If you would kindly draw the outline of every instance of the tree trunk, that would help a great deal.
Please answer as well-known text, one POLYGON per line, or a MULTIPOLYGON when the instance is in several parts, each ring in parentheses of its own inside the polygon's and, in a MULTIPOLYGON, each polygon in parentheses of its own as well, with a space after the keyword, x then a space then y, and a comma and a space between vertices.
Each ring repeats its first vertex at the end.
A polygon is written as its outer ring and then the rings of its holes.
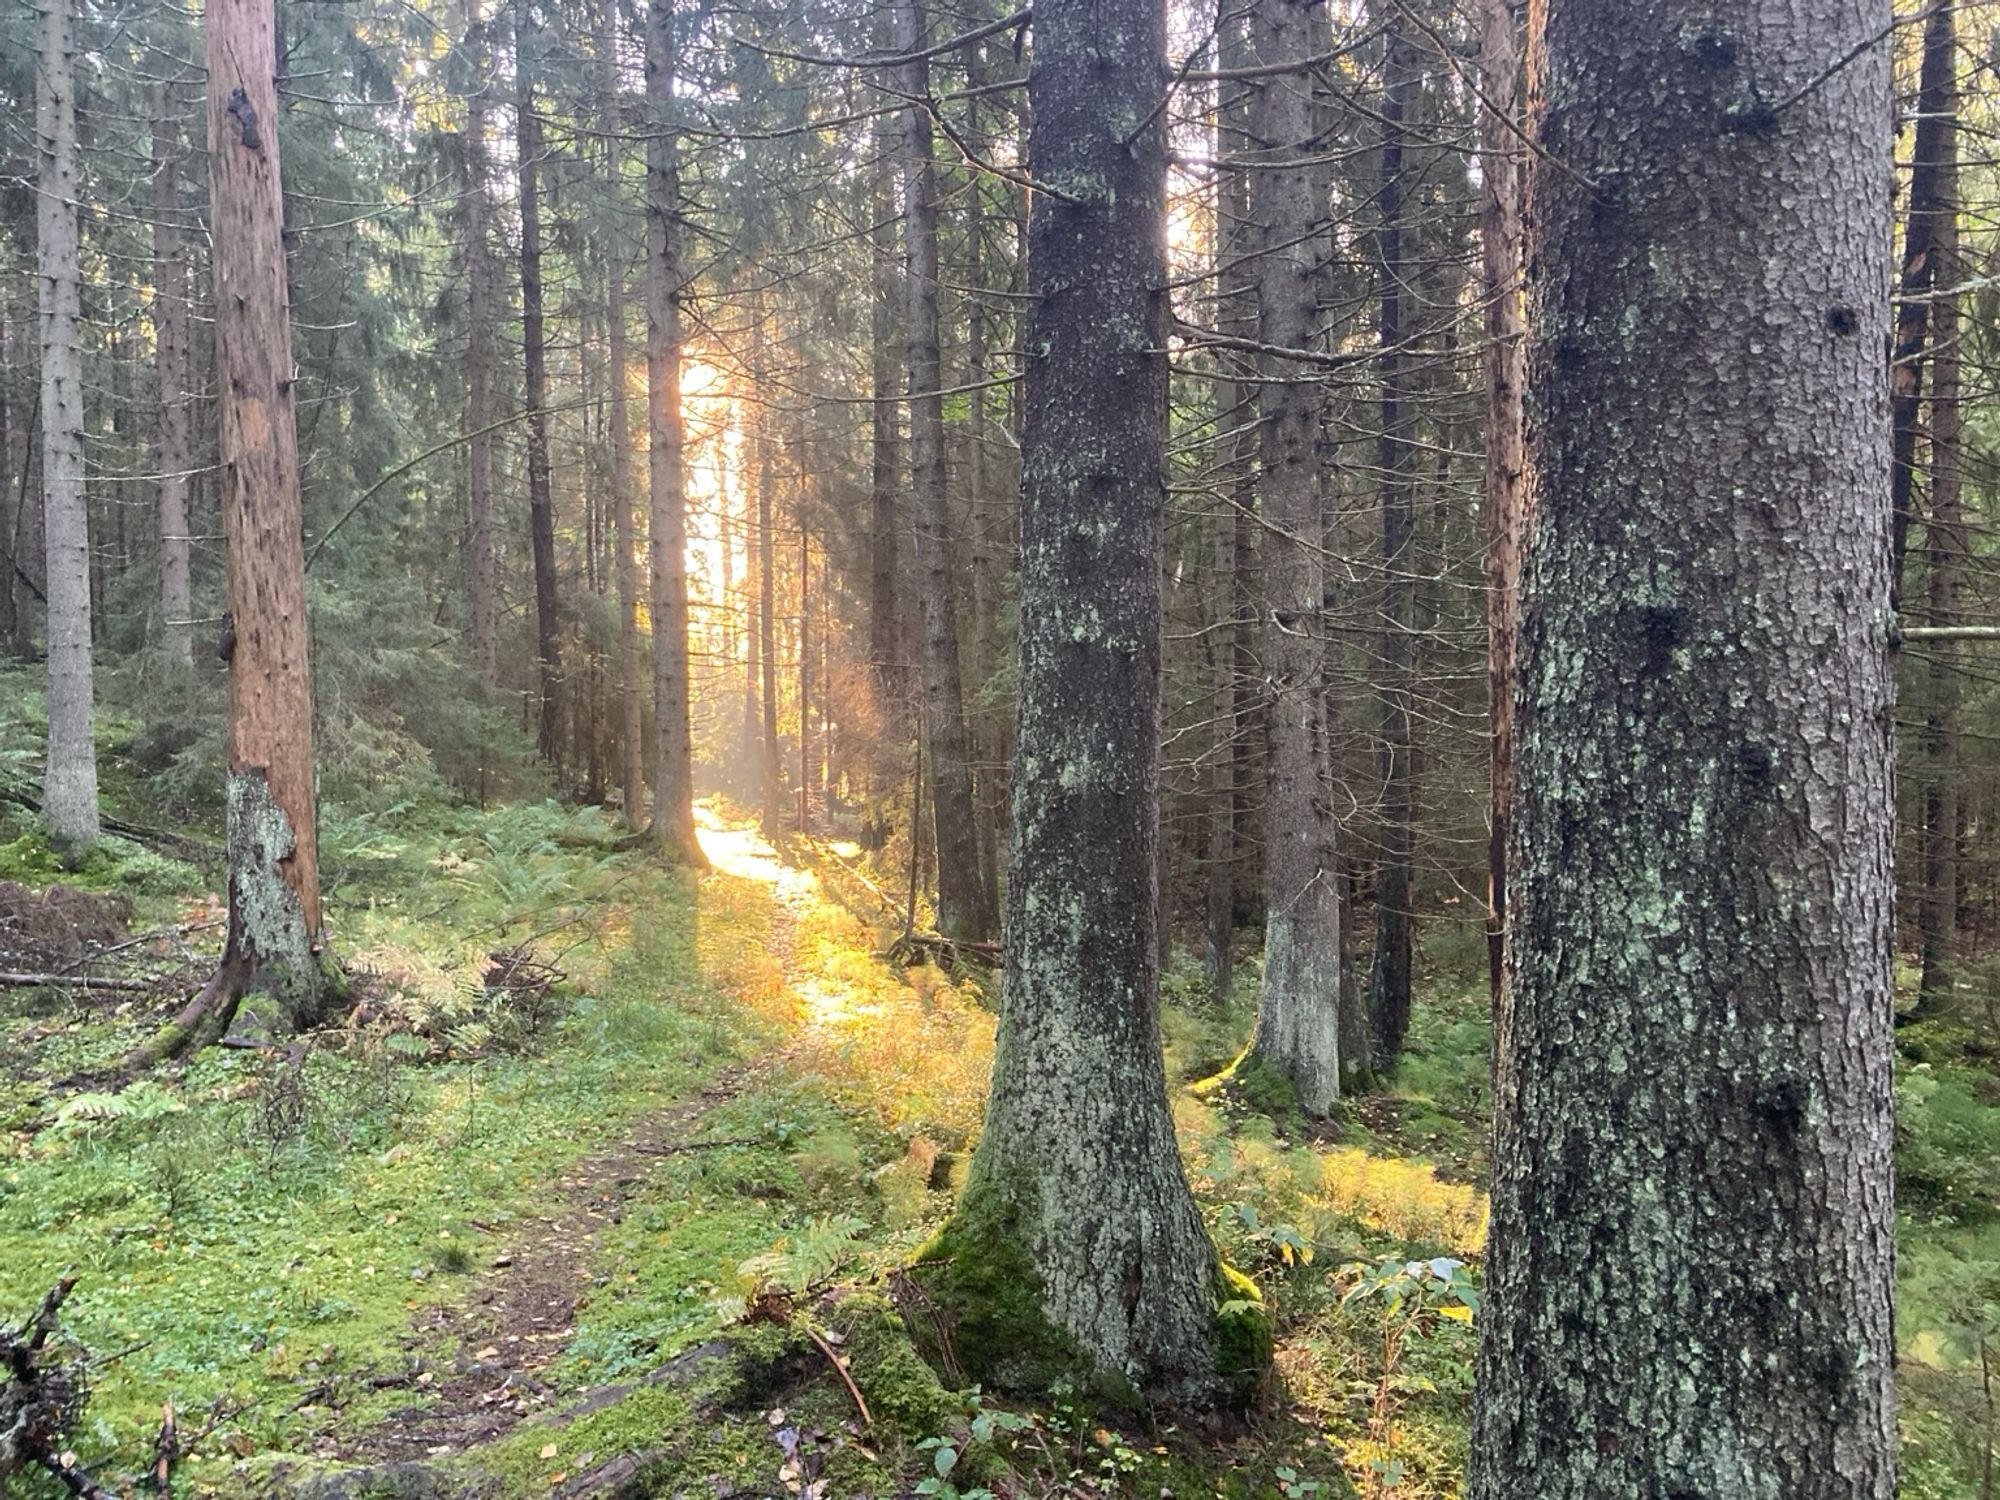
POLYGON ((956 1353, 972 1378, 1027 1387, 1058 1377, 1076 1358, 1170 1401, 1209 1401, 1258 1357, 1259 1315, 1218 1317, 1223 1281, 1177 1153, 1160 1049, 1155 921, 1168 308, 1164 254, 1164 0, 1037 0, 1031 93, 1034 176, 1064 194, 1040 199, 1033 215, 1022 513, 1020 700, 1000 1029, 985 1127, 957 1211, 918 1269, 955 1329, 956 1353))
MULTIPOLYGON (((916 499, 916 543, 922 625, 921 662, 938 870, 938 924, 943 935, 957 940, 990 941, 997 924, 997 907, 980 865, 969 734, 965 715, 951 557, 939 328, 937 189, 931 123, 925 107, 914 105, 904 111, 904 220, 907 257, 907 335, 911 438, 911 483, 916 499)), ((898 0, 895 11, 897 48, 906 54, 922 50, 926 28, 923 0, 898 0)), ((899 92, 914 100, 928 98, 928 65, 920 59, 900 69, 899 92)))
POLYGON ((646 89, 649 112, 646 169, 646 275, 651 587, 655 715, 653 836, 660 851, 678 862, 697 867, 705 864, 693 822, 693 766, 690 718, 686 557, 686 507, 680 382, 680 271, 676 236, 679 190, 678 146, 674 134, 674 0, 647 0, 646 89))
POLYGON ((1390 1068, 1399 1057, 1409 1022, 1411 998, 1413 870, 1412 714, 1414 618, 1411 548, 1413 525, 1408 359, 1403 351, 1405 284, 1403 201, 1405 120, 1416 80, 1399 12, 1391 6, 1385 37, 1385 73, 1378 199, 1381 561, 1382 633, 1378 649, 1381 799, 1376 888, 1376 933, 1370 973, 1369 1003, 1376 1065, 1390 1068))
POLYGON ((600 27, 603 126, 605 133, 607 255, 609 270, 607 298, 609 369, 607 411, 610 428, 610 503, 614 514, 620 618, 621 788, 624 819, 635 828, 644 823, 644 696, 639 627, 640 579, 633 509, 631 437, 627 398, 628 359, 624 276, 626 265, 623 236, 619 232, 622 167, 621 133, 625 124, 620 99, 618 55, 618 0, 602 0, 600 27))
POLYGON ((1891 863, 1887 377, 1873 331, 1886 327, 1890 118, 1886 4, 1750 0, 1725 12, 1688 0, 1568 0, 1530 11, 1535 154, 1529 161, 1529 470, 1536 527, 1522 598, 1511 956, 1469 1490, 1475 1500, 1694 1496, 1778 1500, 1889 1500, 1894 1486, 1890 992, 1891 863))
POLYGON ((494 434, 487 430, 496 419, 492 391, 495 364, 494 335, 500 311, 495 305, 494 268, 488 228, 487 87, 491 78, 492 34, 473 6, 474 22, 467 28, 467 47, 475 70, 468 97, 464 160, 464 216, 468 294, 467 408, 470 587, 474 655, 482 684, 490 690, 498 684, 492 521, 494 434))
POLYGON ((1524 508, 1523 427, 1524 332, 1520 299, 1521 243, 1519 143, 1511 128, 1518 96, 1519 48, 1510 0, 1479 0, 1481 88, 1485 98, 1480 117, 1482 295, 1485 309, 1486 434, 1484 495, 1487 535, 1485 566, 1489 675, 1489 815, 1487 936, 1490 990, 1497 1017, 1502 995, 1507 923, 1507 854, 1513 772, 1513 680, 1518 624, 1518 594, 1528 519, 1524 508))
POLYGON ((565 686, 561 667, 553 512, 547 414, 548 394, 544 321, 539 178, 544 147, 541 122, 536 103, 536 69, 533 63, 535 29, 526 0, 515 0, 518 179, 521 227, 520 266, 522 296, 524 399, 526 411, 530 536, 534 583, 539 699, 539 748, 542 758, 562 773, 565 686))
MULTIPOLYGON (((775 839, 782 823, 782 755, 779 737, 778 661, 775 606, 776 552, 772 489, 773 472, 769 409, 760 405, 753 408, 752 462, 756 500, 759 589, 757 626, 762 664, 763 757, 761 826, 765 837, 775 839)), ((754 307, 750 365, 753 387, 762 390, 766 376, 762 303, 754 307)))
POLYGON ((158 561, 164 656, 170 668, 185 678, 193 673, 188 506, 189 437, 187 331, 188 277, 179 223, 179 125, 169 82, 155 82, 153 93, 152 211, 153 303, 157 413, 154 448, 157 482, 158 561))
POLYGON ((873 146, 876 158, 871 204, 877 227, 871 243, 873 257, 871 327, 869 651, 885 738, 901 741, 909 720, 908 683, 903 649, 902 606, 899 596, 899 496, 901 467, 898 402, 903 390, 896 347, 898 283, 895 244, 896 188, 895 115, 884 113, 875 120, 873 146))
MULTIPOLYGON (((1264 573, 1270 706, 1265 972, 1252 1055, 1293 1081, 1306 1112, 1323 1117, 1341 1096, 1343 1060, 1339 1048, 1340 908, 1325 709, 1324 571, 1318 546, 1322 528, 1317 442, 1318 386, 1292 361, 1266 356, 1260 362, 1257 405, 1264 519, 1268 527, 1264 573)), ((1261 0, 1251 16, 1253 67, 1302 66, 1267 77, 1253 97, 1250 131, 1259 157, 1251 178, 1249 208, 1260 252, 1252 264, 1258 307, 1258 342, 1304 349, 1316 341, 1317 203, 1312 169, 1297 160, 1314 152, 1311 74, 1302 64, 1314 51, 1316 8, 1307 0, 1261 0)))
POLYGON ((274 1001, 237 1017, 238 1031, 252 1037, 317 1024, 336 992, 333 966, 324 953, 317 862, 311 691, 304 589, 301 501, 282 210, 272 0, 209 0, 205 23, 223 526, 227 559, 227 608, 223 652, 229 664, 228 830, 229 926, 223 969, 227 988, 274 1001))
POLYGON ((1948 155, 1946 137, 1955 128, 1956 60, 1955 19, 1957 0, 1932 0, 1925 22, 1909 201, 1890 376, 1892 447, 1890 542, 1892 611, 1900 609, 1908 529, 1911 521, 1921 412, 1923 366, 1930 340, 1930 296, 1936 281, 1935 239, 1945 207, 1941 193, 1948 155))
POLYGON ((94 697, 91 616, 90 551, 84 460, 84 407, 78 326, 80 318, 80 256, 75 79, 69 0, 48 0, 42 14, 42 56, 36 79, 39 162, 36 182, 38 282, 40 296, 42 473, 47 612, 48 731, 42 815, 52 838, 77 850, 92 844, 100 832, 92 717, 94 697))
MULTIPOLYGON (((1957 63, 1953 11, 1948 7, 1930 16, 1925 38, 1924 107, 1942 115, 1934 132, 1939 159, 1926 165, 1934 175, 1935 197, 1931 258, 1935 269, 1929 318, 1933 345, 1929 418, 1929 512, 1926 529, 1929 623, 1934 626, 1958 625, 1958 588, 1968 554, 1963 498, 1963 417, 1961 412, 1958 286, 1963 274, 1958 260, 1957 63), (1943 56, 1933 65, 1933 50, 1943 56)), ((1957 945, 1959 784, 1957 717, 1960 667, 1950 643, 1933 644, 1926 668, 1921 791, 1921 890, 1918 904, 1921 962, 1917 1015, 1926 1016, 1951 1008, 1957 945)))

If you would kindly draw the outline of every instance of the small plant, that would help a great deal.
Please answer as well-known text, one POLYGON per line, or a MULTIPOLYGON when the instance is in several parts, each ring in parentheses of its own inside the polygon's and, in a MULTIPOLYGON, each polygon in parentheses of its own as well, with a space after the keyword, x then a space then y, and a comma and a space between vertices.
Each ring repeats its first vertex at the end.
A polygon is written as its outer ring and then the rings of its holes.
POLYGON ((1471 1324, 1479 1304, 1479 1294, 1462 1261, 1447 1257, 1415 1261, 1389 1255, 1375 1262, 1352 1262, 1339 1274, 1349 1282, 1341 1303, 1348 1308, 1375 1307, 1381 1319, 1380 1365, 1369 1392, 1369 1441, 1366 1447, 1363 1495, 1373 1498, 1388 1495, 1404 1482, 1405 1464, 1396 1456, 1393 1423, 1400 1396, 1412 1393, 1435 1393, 1438 1387, 1428 1376, 1406 1373, 1402 1367, 1411 1341, 1427 1339, 1445 1322, 1471 1324))
POLYGON ((443 1240, 434 1248, 433 1257, 439 1269, 449 1274, 464 1274, 470 1272, 473 1266, 473 1258, 470 1248, 460 1240, 443 1240))

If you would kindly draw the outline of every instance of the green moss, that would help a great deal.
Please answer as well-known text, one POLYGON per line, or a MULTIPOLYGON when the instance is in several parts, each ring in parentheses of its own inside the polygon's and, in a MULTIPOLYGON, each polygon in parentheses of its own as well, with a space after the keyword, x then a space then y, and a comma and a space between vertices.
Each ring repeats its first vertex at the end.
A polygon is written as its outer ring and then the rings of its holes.
POLYGON ((1192 1086, 1191 1092, 1205 1101, 1214 1102, 1226 1098, 1267 1117, 1293 1133, 1303 1133, 1305 1122, 1297 1085, 1280 1070, 1256 1056, 1253 1050, 1246 1048, 1226 1069, 1192 1086))
POLYGON ((931 1351, 940 1362, 981 1386, 1026 1393, 1045 1391, 1060 1381, 1089 1376, 1088 1362, 1069 1336, 1050 1322, 1044 1310, 1042 1281, 1025 1247, 1033 1234, 1017 1196, 1000 1183, 974 1181, 946 1226, 916 1254, 910 1273, 935 1312, 941 1337, 950 1347, 931 1351))
POLYGON ((1229 1380, 1238 1399, 1246 1399, 1260 1387, 1270 1369, 1274 1352, 1274 1325, 1260 1289, 1252 1279, 1226 1262, 1218 1263, 1218 1306, 1215 1346, 1217 1369, 1229 1380))
POLYGON ((940 1433, 960 1406, 916 1348, 899 1312, 884 1297, 860 1292, 842 1299, 828 1320, 844 1340, 844 1353, 850 1372, 865 1397, 878 1427, 885 1427, 907 1442, 940 1433))

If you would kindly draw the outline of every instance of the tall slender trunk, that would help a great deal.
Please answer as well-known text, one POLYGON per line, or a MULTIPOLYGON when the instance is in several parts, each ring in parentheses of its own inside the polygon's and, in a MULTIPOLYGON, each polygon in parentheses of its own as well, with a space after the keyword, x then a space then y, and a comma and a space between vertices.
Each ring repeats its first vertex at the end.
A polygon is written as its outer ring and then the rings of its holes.
POLYGON ((11 297, 0 291, 0 545, 4 545, 6 556, 0 563, 0 649, 20 653, 20 619, 16 595, 20 565, 16 549, 19 525, 12 479, 15 472, 15 443, 19 409, 16 399, 13 360, 20 344, 13 338, 11 297))
POLYGON ((633 827, 644 823, 644 692, 639 631, 640 577, 633 506, 631 436, 627 397, 629 352, 627 347, 624 237, 618 230, 622 214, 622 154, 620 135, 624 127, 618 64, 619 0, 602 0, 600 15, 601 115, 605 137, 605 153, 608 280, 607 300, 609 373, 607 400, 611 462, 609 503, 614 515, 620 618, 621 788, 624 817, 633 827))
MULTIPOLYGON (((799 832, 804 836, 811 833, 811 644, 810 535, 800 514, 797 686, 799 733, 798 752, 797 823, 799 832)), ((801 485, 805 471, 801 465, 801 485)))
MULTIPOLYGON (((1316 383, 1292 361, 1265 355, 1259 365, 1258 409, 1263 512, 1268 527, 1263 578, 1268 598, 1266 656, 1271 698, 1265 973, 1252 1054, 1293 1081, 1306 1111, 1324 1116, 1341 1095, 1343 1062, 1339 1048, 1340 908, 1325 709, 1324 572, 1318 545, 1322 527, 1317 443, 1319 410, 1316 383)), ((1254 261, 1259 343, 1304 349, 1315 343, 1317 238, 1312 231, 1321 216, 1311 169, 1297 160, 1314 153, 1311 75, 1302 62, 1313 53, 1317 8, 1307 0, 1260 0, 1250 19, 1253 66, 1290 69, 1265 78, 1253 99, 1250 129, 1259 158, 1251 177, 1249 208, 1259 253, 1254 261)))
POLYGON ((172 85, 161 79, 153 87, 152 198, 153 311, 157 408, 153 455, 157 471, 157 524, 162 642, 169 667, 185 676, 193 672, 187 474, 189 467, 188 361, 186 344, 188 276, 179 223, 178 169, 181 155, 172 85))
POLYGON ((36 77, 39 158, 36 183, 38 284, 41 351, 42 472, 47 618, 48 737, 43 790, 43 817, 51 836, 78 849, 95 842, 100 830, 92 720, 94 697, 91 620, 90 548, 84 462, 84 411, 78 326, 80 319, 80 261, 75 74, 69 0, 47 0, 42 14, 41 61, 36 77))
MULTIPOLYGON (((955 939, 988 940, 997 926, 997 908, 979 860, 969 734, 965 714, 951 554, 939 329, 938 209, 932 129, 926 108, 916 104, 904 111, 903 173, 912 485, 916 501, 916 543, 922 623, 921 661, 938 869, 938 919, 941 932, 955 939)), ((926 31, 924 0, 898 0, 895 11, 897 48, 904 54, 920 51, 926 31)), ((911 99, 925 99, 929 90, 928 65, 919 59, 900 69, 899 90, 911 99)))
POLYGON ((230 683, 228 794, 229 929, 223 969, 229 986, 276 1002, 276 1014, 255 1003, 236 1022, 247 1036, 315 1024, 335 997, 330 963, 324 956, 317 860, 311 691, 304 586, 301 500, 279 153, 272 0, 211 0, 205 13, 216 353, 228 612, 224 640, 230 683))
POLYGON ((1490 989, 1498 1025, 1503 983, 1507 924, 1507 854, 1513 774, 1513 680, 1518 624, 1518 592, 1528 524, 1523 479, 1524 331, 1520 299, 1521 241, 1519 143, 1512 129, 1518 92, 1519 46, 1510 0, 1479 0, 1481 108, 1481 269, 1487 346, 1485 353, 1486 421, 1484 495, 1487 543, 1485 563, 1489 704, 1489 815, 1487 935, 1490 989))
POLYGON ((1081 1360, 1171 1402, 1215 1400, 1258 1362, 1256 1338, 1223 1338, 1223 1278, 1178 1158, 1161 1056, 1155 923, 1168 311, 1164 257, 1166 33, 1164 0, 1036 0, 1031 151, 1038 181, 1062 186, 1034 206, 1023 479, 1019 725, 1000 1027, 985 1127, 957 1211, 915 1273, 954 1322, 957 1355, 969 1376, 1005 1384, 1042 1384, 1081 1360))
MULTIPOLYGON (((1935 268, 1929 317, 1932 344, 1929 419, 1928 517, 1926 526, 1927 616, 1934 627, 1958 623, 1958 590, 1968 553, 1963 498, 1963 429, 1958 285, 1960 281, 1956 43, 1953 13, 1949 7, 1931 17, 1925 36, 1924 107, 1937 109, 1935 187, 1931 259, 1935 268), (1933 49, 1943 56, 1934 66, 1933 49)), ((1958 749, 1959 664, 1949 644, 1933 643, 1925 674, 1919 916, 1921 962, 1917 1013, 1927 1015, 1951 1008, 1957 948, 1959 784, 1958 749)))
POLYGON ((1414 595, 1411 548, 1414 528, 1409 361, 1404 352, 1406 280, 1403 211, 1405 121, 1414 87, 1414 68, 1398 11, 1391 7, 1385 34, 1385 83, 1380 113, 1382 136, 1378 201, 1381 556, 1382 635, 1378 649, 1379 666, 1381 807, 1376 886, 1376 933, 1370 973, 1370 1008, 1377 1066, 1392 1066, 1400 1054, 1409 1022, 1411 999, 1413 869, 1412 697, 1414 665, 1414 595))
POLYGON ((539 699, 539 748, 542 759, 562 771, 565 686, 561 662, 547 407, 548 403, 539 185, 544 143, 536 99, 535 34, 527 0, 516 0, 516 124, 521 240, 519 256, 522 297, 524 401, 526 411, 530 536, 534 583, 539 699))
POLYGON ((684 436, 679 388, 681 361, 680 304, 681 280, 676 229, 679 210, 678 144, 674 134, 675 0, 647 0, 646 89, 649 112, 646 169, 646 278, 651 578, 655 715, 653 837, 661 852, 692 867, 704 864, 693 821, 693 764, 690 719, 684 436))
MULTIPOLYGON (((776 632, 776 552, 773 507, 773 468, 769 409, 760 403, 753 407, 752 470, 755 484, 758 563, 758 632, 762 665, 763 756, 761 825, 766 836, 775 839, 782 822, 782 758, 779 734, 778 658, 776 632)), ((762 302, 754 306, 751 345, 751 379, 761 395, 767 375, 762 302)))
POLYGON ((869 649, 871 666, 886 738, 900 742, 908 723, 909 701, 899 590, 899 559, 901 462, 898 403, 903 391, 896 339, 898 283, 896 249, 896 118, 887 112, 876 119, 873 134, 875 161, 870 203, 877 227, 872 237, 871 328, 869 649))
POLYGON ((488 108, 486 91, 492 76, 492 29, 479 15, 481 5, 475 0, 466 39, 475 72, 469 92, 464 155, 464 225, 468 287, 467 426, 468 433, 469 574, 474 658, 482 684, 490 689, 497 686, 498 669, 492 521, 494 434, 487 430, 493 421, 494 333, 500 310, 496 307, 494 265, 489 237, 488 162, 486 143, 488 108))
POLYGON ((1509 989, 1471 1454, 1472 1500, 1677 1496, 1890 1500, 1895 1482, 1890 964, 1891 864, 1887 374, 1874 331, 1888 325, 1890 109, 1886 3, 1747 0, 1725 10, 1684 0, 1566 0, 1531 8, 1529 194, 1529 468, 1536 522, 1522 598, 1509 989))
POLYGON ((1956 63, 1955 14, 1958 0, 1933 0, 1926 15, 1909 199, 1890 376, 1890 420, 1892 429, 1890 547, 1892 611, 1900 608, 1908 530, 1912 519, 1925 357, 1930 343, 1930 296, 1936 281, 1935 237, 1945 209, 1942 178, 1947 162, 1946 137, 1955 127, 1956 63))

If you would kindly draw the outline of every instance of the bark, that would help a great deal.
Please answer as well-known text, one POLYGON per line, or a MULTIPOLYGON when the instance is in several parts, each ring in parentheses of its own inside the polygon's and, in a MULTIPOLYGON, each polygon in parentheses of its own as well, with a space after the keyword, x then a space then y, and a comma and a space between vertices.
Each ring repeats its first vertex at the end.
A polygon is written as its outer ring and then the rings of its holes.
POLYGON ((1529 517, 1525 509, 1523 435, 1524 333, 1520 298, 1521 246, 1519 143, 1508 124, 1515 118, 1520 66, 1516 25, 1508 0, 1479 0, 1481 108, 1481 267, 1487 346, 1485 353, 1486 423, 1484 497, 1487 533, 1485 565, 1490 737, 1487 943, 1490 987, 1497 1017, 1503 991, 1507 921, 1507 854, 1513 774, 1513 678, 1518 626, 1518 591, 1529 517))
MULTIPOLYGON (((762 700, 764 756, 762 763, 762 830, 766 838, 775 838, 781 825, 783 800, 781 752, 778 725, 778 665, 775 598, 776 555, 772 489, 773 475, 769 409, 761 404, 753 408, 753 468, 756 502, 759 589, 757 626, 762 664, 762 700)), ((751 375, 754 388, 763 389, 765 370, 765 346, 761 303, 755 307, 751 344, 751 375)))
MULTIPOLYGON (((1265 656, 1269 675, 1267 901, 1264 981, 1251 1055, 1291 1080, 1307 1113, 1324 1116, 1339 1098, 1342 1085, 1339 1015, 1341 911, 1326 729, 1321 500, 1317 454, 1319 390, 1290 360, 1261 358, 1257 405, 1263 513, 1268 528, 1263 579, 1267 599, 1265 656)), ((1322 216, 1314 190, 1315 172, 1297 159, 1313 154, 1314 114, 1310 72, 1301 68, 1269 76, 1252 97, 1250 133, 1259 146, 1248 202, 1258 250, 1252 264, 1258 307, 1257 341, 1274 347, 1307 348, 1315 344, 1318 241, 1312 230, 1322 216)), ((1309 0, 1260 0, 1250 22, 1252 67, 1277 67, 1312 56, 1318 10, 1309 0)))
POLYGON ((1531 118, 1539 149, 1529 164, 1529 471, 1536 525, 1522 597, 1510 972, 1469 1488, 1474 1500, 1695 1496, 1766 1500, 1888 1500, 1894 1489, 1890 995, 1890 742, 1887 374, 1872 330, 1886 328, 1890 119, 1886 3, 1753 0, 1726 12, 1688 0, 1571 0, 1531 11, 1531 118))
POLYGON ((0 562, 0 647, 19 655, 22 649, 19 609, 16 598, 20 560, 17 552, 18 524, 11 477, 15 474, 15 442, 19 411, 16 399, 13 361, 20 344, 13 338, 11 297, 0 292, 0 539, 4 539, 6 555, 0 562))
POLYGON ((489 690, 497 686, 498 671, 492 522, 494 434, 488 430, 496 418, 492 391, 495 367, 494 336, 499 314, 495 296, 495 270, 489 237, 488 162, 486 139, 488 113, 486 90, 491 74, 492 38, 487 21, 480 20, 476 18, 468 28, 467 45, 475 70, 469 93, 464 153, 464 201, 468 295, 467 413, 470 588, 474 655, 481 681, 489 690))
POLYGON ((301 502, 275 90, 274 21, 271 0, 212 0, 205 14, 209 154, 227 609, 222 650, 229 667, 228 823, 229 914, 223 989, 269 998, 237 1023, 252 1034, 311 1026, 322 1018, 338 987, 323 942, 317 859, 311 692, 304 587, 301 502))
POLYGON ((617 230, 621 220, 622 153, 619 134, 625 128, 620 96, 618 56, 618 0, 603 0, 600 17, 601 114, 605 133, 606 217, 609 268, 607 306, 610 373, 607 403, 611 460, 609 504, 613 507, 620 617, 621 792, 625 821, 635 827, 644 823, 644 697, 639 626, 640 580, 633 503, 631 436, 627 397, 629 356, 627 344, 623 235, 617 230))
POLYGON ((1926 14, 1909 200, 1890 375, 1892 446, 1890 541, 1892 611, 1900 608, 1919 442, 1924 362, 1930 342, 1930 296, 1936 281, 1935 239, 1945 210, 1942 193, 1948 157, 1947 138, 1955 126, 1955 0, 1933 0, 1926 14))
POLYGON ((1377 857, 1375 942, 1371 961, 1369 1003, 1376 1065, 1389 1068, 1398 1059, 1408 1027, 1411 1001, 1413 856, 1412 713, 1415 626, 1411 549, 1414 525, 1409 360, 1403 350, 1406 285, 1403 209, 1405 122, 1416 79, 1399 11, 1391 10, 1387 26, 1378 207, 1381 551, 1382 597, 1379 668, 1381 810, 1377 857))
POLYGON ((78 849, 93 843, 100 834, 95 753, 92 735, 93 683, 89 527, 84 471, 84 411, 80 345, 80 242, 74 54, 69 0, 49 0, 41 16, 41 64, 36 74, 38 150, 37 201, 37 273, 41 346, 42 473, 47 623, 48 734, 42 815, 52 837, 78 849))
MULTIPOLYGON (((912 490, 916 500, 916 541, 921 617, 921 664, 925 726, 930 757, 935 850, 937 855, 939 931, 953 940, 990 940, 997 925, 997 906, 980 864, 969 733, 965 713, 950 539, 939 327, 938 207, 932 131, 927 109, 913 105, 904 112, 903 175, 912 490)), ((922 50, 926 30, 923 0, 899 0, 895 12, 897 48, 904 55, 922 50)), ((929 97, 928 66, 920 59, 900 69, 899 92, 915 100, 929 97)))
POLYGON ((187 677, 193 671, 187 473, 190 466, 187 335, 188 271, 180 231, 178 177, 181 150, 171 85, 160 80, 153 88, 152 199, 153 309, 157 411, 154 447, 157 484, 158 562, 164 655, 171 669, 187 677))
POLYGON ((565 689, 561 661, 547 408, 548 403, 539 184, 544 145, 541 120, 537 111, 533 37, 535 30, 526 0, 516 0, 516 125, 521 245, 519 255, 522 294, 523 360, 531 554, 533 567, 539 691, 539 748, 542 758, 561 771, 565 689))
MULTIPOLYGON (((1958 258, 1958 205, 1956 41, 1952 10, 1932 15, 1925 35, 1925 107, 1938 109, 1942 117, 1935 130, 1938 159, 1930 164, 1936 193, 1931 256, 1935 271, 1929 318, 1933 346, 1929 403, 1929 511, 1926 528, 1928 624, 1939 628, 1958 624, 1958 589, 1969 554, 1963 500, 1963 438, 1957 286, 1963 277, 1958 258), (1933 67, 1933 48, 1944 55, 1933 67)), ((1957 716, 1960 666, 1950 645, 1938 644, 1926 662, 1921 794, 1921 888, 1918 905, 1921 961, 1917 1015, 1926 1016, 1951 1008, 1957 947, 1959 784, 1957 716)))
POLYGON ((896 346, 898 278, 895 242, 896 194, 896 124, 894 115, 884 113, 875 122, 873 146, 876 156, 871 205, 877 227, 872 239, 871 336, 869 626, 870 661, 886 736, 899 741, 910 717, 899 591, 899 559, 901 456, 898 403, 902 390, 896 346))
POLYGON ((646 163, 646 274, 651 590, 655 713, 653 835, 662 854, 691 867, 706 864, 695 835, 689 685, 684 434, 679 391, 681 274, 676 234, 679 205, 678 144, 674 134, 675 0, 648 0, 645 67, 649 123, 646 163))
POLYGON ((1209 1401, 1254 1354, 1219 1342, 1219 1267, 1180 1166, 1161 1058, 1155 925, 1168 300, 1164 289, 1165 23, 1163 0, 1038 0, 1030 91, 1035 178, 1064 194, 1039 200, 1033 214, 1022 511, 1020 691, 1001 1019, 986 1123, 958 1209, 923 1269, 958 1318, 957 1350, 997 1379, 1031 1383, 1036 1327, 1053 1327, 1055 1347, 1170 1401, 1209 1401))

